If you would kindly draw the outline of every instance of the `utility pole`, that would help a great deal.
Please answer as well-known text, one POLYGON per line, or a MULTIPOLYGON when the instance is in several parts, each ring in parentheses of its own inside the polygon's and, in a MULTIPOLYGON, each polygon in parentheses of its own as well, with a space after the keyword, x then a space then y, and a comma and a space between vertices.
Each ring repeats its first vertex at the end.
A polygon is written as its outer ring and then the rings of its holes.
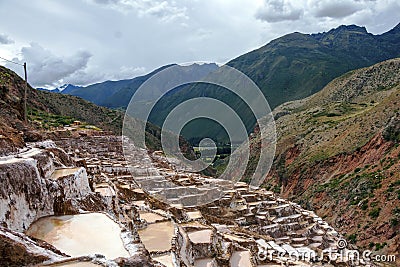
POLYGON ((0 56, 0 59, 17 65, 25 67, 24 68, 25 83, 24 94, 24 120, 26 124, 27 122, 27 90, 28 86, 27 77, 27 64, 25 61, 24 64, 10 60, 7 59, 0 56))
POLYGON ((27 78, 27 70, 26 65, 27 65, 25 61, 23 65, 24 69, 25 79, 24 98, 24 120, 26 124, 27 122, 27 89, 28 85, 27 78))

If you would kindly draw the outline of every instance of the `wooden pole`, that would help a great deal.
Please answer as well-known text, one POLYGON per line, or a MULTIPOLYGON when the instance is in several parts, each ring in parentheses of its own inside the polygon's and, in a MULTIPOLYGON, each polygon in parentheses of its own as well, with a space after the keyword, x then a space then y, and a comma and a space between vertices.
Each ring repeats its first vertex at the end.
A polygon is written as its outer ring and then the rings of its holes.
POLYGON ((25 61, 24 63, 24 68, 25 80, 24 97, 24 120, 26 124, 27 122, 27 89, 28 85, 27 80, 27 70, 26 65, 27 65, 25 61))

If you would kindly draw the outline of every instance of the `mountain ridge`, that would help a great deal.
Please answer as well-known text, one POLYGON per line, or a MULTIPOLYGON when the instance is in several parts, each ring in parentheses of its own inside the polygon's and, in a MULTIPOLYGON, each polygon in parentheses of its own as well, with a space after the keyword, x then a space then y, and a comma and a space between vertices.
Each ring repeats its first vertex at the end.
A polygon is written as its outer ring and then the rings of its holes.
MULTIPOLYGON (((273 40, 259 48, 244 54, 226 63, 229 67, 234 67, 248 76, 257 84, 267 99, 272 109, 285 102, 304 98, 320 90, 332 80, 348 71, 372 65, 381 61, 400 56, 400 23, 387 32, 377 35, 369 33, 366 28, 355 25, 342 25, 326 32, 313 34, 305 34, 297 32, 288 34, 273 40)), ((119 81, 108 81, 63 93, 76 95, 97 104, 112 108, 126 108, 133 94, 145 80, 164 68, 164 66, 148 74, 129 80, 120 80, 121 86, 113 86, 119 81)), ((185 90, 176 90, 165 96, 165 104, 159 106, 155 113, 164 118, 170 109, 178 105, 181 100, 205 95, 219 99, 229 104, 242 114, 248 132, 252 132, 255 122, 245 104, 222 91, 197 85, 185 90)), ((190 125, 193 130, 185 130, 184 134, 187 139, 197 139, 201 137, 206 137, 226 138, 219 126, 202 121, 190 125)), ((163 122, 156 118, 151 118, 151 122, 161 126, 163 122)))
POLYGON ((237 68, 253 79, 266 95, 272 108, 284 102, 305 97, 319 90, 334 78, 352 69, 363 67, 388 59, 400 56, 400 43, 395 39, 396 47, 392 47, 392 43, 384 38, 391 34, 397 34, 398 26, 387 32, 379 35, 368 33, 365 28, 354 25, 347 26, 342 25, 327 32, 315 34, 292 33, 276 39, 261 47, 236 58, 227 63, 227 65, 237 68), (275 74, 278 70, 279 65, 284 65, 283 70, 289 71, 291 75, 275 78, 269 73, 275 74), (271 90, 292 93, 288 100, 275 95, 271 90), (306 76, 313 80, 314 85, 302 80, 296 76, 306 76), (369 45, 365 48, 363 43, 373 42, 373 50, 369 51, 369 45), (308 90, 304 91, 294 89, 300 85, 308 90), (314 69, 309 69, 308 63, 315 65, 314 69), (266 72, 262 78, 260 71, 266 72), (257 65, 257 69, 251 68, 257 65))

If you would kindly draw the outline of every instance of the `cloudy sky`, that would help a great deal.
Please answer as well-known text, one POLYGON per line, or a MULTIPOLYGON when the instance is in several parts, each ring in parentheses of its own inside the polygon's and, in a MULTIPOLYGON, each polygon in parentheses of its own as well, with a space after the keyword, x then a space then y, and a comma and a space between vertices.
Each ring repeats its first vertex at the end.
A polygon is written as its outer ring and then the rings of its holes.
MULTIPOLYGON (((366 27, 369 32, 379 34, 388 31, 400 22, 399 12, 400 4, 398 0, 223 0, 178 0, 174 1, 156 0, 39 0, 32 1, 19 0, 0 0, 0 57, 11 59, 18 62, 27 62, 30 83, 35 86, 52 87, 67 83, 83 85, 106 80, 130 78, 146 73, 164 64, 198 61, 209 61, 222 63, 261 46, 275 38, 294 31, 309 33, 323 32, 343 24, 355 24, 366 27)), ((7 66, 21 74, 22 67, 0 60, 0 64, 7 66)))

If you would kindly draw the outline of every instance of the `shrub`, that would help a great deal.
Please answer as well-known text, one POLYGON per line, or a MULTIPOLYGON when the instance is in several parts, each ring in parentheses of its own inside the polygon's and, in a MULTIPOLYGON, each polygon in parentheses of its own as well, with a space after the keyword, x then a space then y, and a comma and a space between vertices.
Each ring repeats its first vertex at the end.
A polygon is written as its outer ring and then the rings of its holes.
POLYGON ((368 208, 368 202, 366 201, 362 204, 361 209, 363 210, 367 210, 368 208))
POLYGON ((357 238, 357 234, 355 233, 350 235, 349 234, 348 239, 349 241, 354 244, 355 242, 356 244, 357 238))
POLYGON ((380 212, 381 209, 378 207, 377 207, 373 209, 369 212, 369 215, 370 217, 375 219, 376 218, 379 216, 380 212))
POLYGON ((375 250, 377 251, 385 247, 387 244, 385 241, 384 243, 380 244, 382 243, 376 243, 375 246, 375 250))
POLYGON ((392 212, 393 215, 400 215, 400 208, 398 207, 397 207, 393 209, 392 212))
POLYGON ((279 194, 281 191, 281 187, 279 185, 275 185, 272 190, 274 193, 279 194))

